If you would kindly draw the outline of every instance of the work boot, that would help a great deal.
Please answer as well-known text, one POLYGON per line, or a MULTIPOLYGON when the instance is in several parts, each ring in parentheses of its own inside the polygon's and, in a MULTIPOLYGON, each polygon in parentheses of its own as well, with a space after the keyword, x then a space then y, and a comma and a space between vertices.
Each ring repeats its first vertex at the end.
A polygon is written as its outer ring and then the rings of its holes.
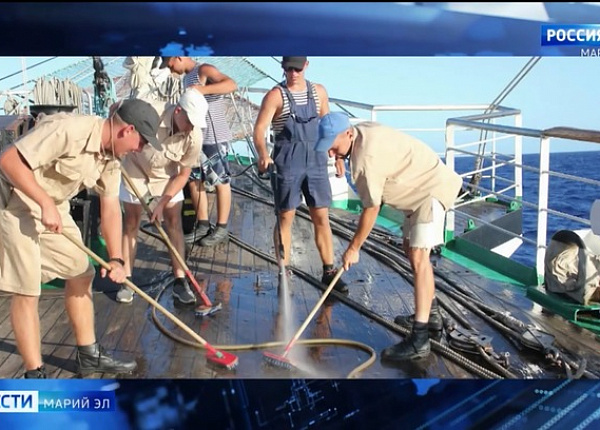
MULTIPOLYGON (((337 272, 334 268, 330 270, 325 270, 322 276, 321 282, 327 286, 332 282, 337 272)), ((335 290, 341 293, 346 293, 350 290, 347 285, 341 277, 340 277, 336 283, 334 287, 335 290)))
POLYGON ((176 278, 173 285, 173 295, 175 299, 184 304, 192 304, 196 303, 196 297, 190 288, 189 284, 185 278, 176 278))
MULTIPOLYGON (((428 323, 428 330, 431 332, 438 332, 442 331, 443 327, 443 320, 439 306, 436 299, 432 303, 428 323)), ((415 313, 410 315, 399 315, 394 318, 394 323, 403 327, 409 328, 413 326, 415 319, 415 313)))
MULTIPOLYGON (((133 290, 128 287, 124 284, 121 284, 120 288, 116 295, 116 301, 120 303, 131 303, 133 300, 134 294, 135 294, 133 290)), ((128 280, 131 281, 131 277, 127 277, 128 280)))
POLYGON ((431 346, 430 347, 429 335, 427 325, 423 324, 423 327, 419 328, 415 327, 414 324, 410 335, 405 340, 393 346, 384 349, 381 354, 382 360, 393 361, 400 361, 417 359, 426 357, 429 355, 431 346))
POLYGON ((78 373, 82 374, 98 372, 117 373, 133 372, 137 367, 136 360, 126 361, 117 360, 107 353, 103 347, 97 343, 87 346, 77 346, 76 362, 77 360, 78 373))
POLYGON ((212 227, 210 223, 202 224, 198 224, 197 228, 190 233, 189 233, 184 236, 184 241, 189 244, 193 243, 198 242, 211 233, 212 227))
POLYGON ((44 364, 36 369, 30 370, 25 372, 24 374, 24 378, 27 379, 47 379, 46 370, 44 366, 44 364))
POLYGON ((212 232, 200 240, 199 245, 203 247, 211 247, 216 245, 225 241, 229 238, 228 229, 223 227, 217 226, 212 232))

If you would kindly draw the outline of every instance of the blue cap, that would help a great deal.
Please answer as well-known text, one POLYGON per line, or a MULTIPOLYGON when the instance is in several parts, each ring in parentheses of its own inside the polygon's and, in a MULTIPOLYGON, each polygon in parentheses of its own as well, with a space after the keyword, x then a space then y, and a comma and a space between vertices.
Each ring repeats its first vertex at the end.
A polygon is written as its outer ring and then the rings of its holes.
POLYGON ((329 150, 331 147, 338 134, 350 128, 351 124, 348 115, 342 112, 330 112, 321 118, 319 122, 319 138, 314 148, 315 151, 325 152, 329 150))

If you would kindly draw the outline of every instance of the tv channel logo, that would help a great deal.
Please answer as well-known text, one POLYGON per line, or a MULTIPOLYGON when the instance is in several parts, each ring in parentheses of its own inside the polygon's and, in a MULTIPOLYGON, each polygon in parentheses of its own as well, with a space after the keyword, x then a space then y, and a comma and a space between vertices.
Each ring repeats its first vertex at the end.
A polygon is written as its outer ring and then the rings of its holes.
POLYGON ((116 407, 116 399, 114 391, 49 391, 27 390, 0 390, 0 413, 25 413, 79 411, 84 412, 101 412, 114 411, 116 407))
POLYGON ((39 402, 38 391, 32 390, 4 390, 0 392, 0 413, 37 413, 39 410, 39 402))
POLYGON ((566 25, 560 24, 542 24, 541 46, 600 46, 600 24, 570 24, 566 25))

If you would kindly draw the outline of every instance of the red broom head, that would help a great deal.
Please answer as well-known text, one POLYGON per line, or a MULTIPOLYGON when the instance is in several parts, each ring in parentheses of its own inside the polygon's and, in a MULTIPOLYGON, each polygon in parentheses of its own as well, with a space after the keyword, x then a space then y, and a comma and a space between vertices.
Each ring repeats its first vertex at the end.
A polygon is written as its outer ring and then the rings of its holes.
POLYGON ((288 370, 292 370, 295 366, 290 362, 290 360, 283 356, 268 352, 263 352, 263 357, 265 362, 270 365, 288 370))
POLYGON ((233 354, 223 351, 207 351, 206 357, 207 361, 211 362, 211 363, 216 365, 230 370, 236 367, 238 363, 238 357, 233 354))

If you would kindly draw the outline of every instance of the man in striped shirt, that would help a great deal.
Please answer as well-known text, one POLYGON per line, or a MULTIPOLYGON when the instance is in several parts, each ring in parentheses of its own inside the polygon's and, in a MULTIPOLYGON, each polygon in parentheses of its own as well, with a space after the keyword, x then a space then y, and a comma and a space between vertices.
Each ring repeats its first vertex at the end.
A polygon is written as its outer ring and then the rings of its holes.
POLYGON ((189 188, 193 204, 196 209, 196 214, 199 226, 194 233, 194 241, 199 241, 200 246, 214 246, 228 239, 228 230, 227 226, 231 208, 231 176, 227 157, 228 145, 232 138, 232 133, 226 118, 226 105, 225 96, 237 90, 237 84, 233 79, 219 71, 215 66, 205 63, 199 63, 190 57, 162 57, 160 68, 169 68, 172 73, 184 75, 183 84, 185 89, 193 87, 205 96, 209 108, 206 120, 207 126, 204 132, 202 150, 204 157, 201 167, 193 169, 190 177, 189 188), (208 212, 208 204, 205 185, 216 188, 217 216, 217 224, 215 229, 211 228, 208 212))
MULTIPOLYGON (((318 119, 329 112, 329 101, 327 92, 322 85, 310 82, 305 79, 305 71, 308 66, 307 57, 283 57, 282 65, 285 75, 285 80, 270 90, 263 99, 256 121, 253 138, 259 158, 258 163, 260 171, 265 172, 271 163, 275 164, 277 172, 275 198, 278 203, 281 234, 283 245, 285 266, 289 265, 292 234, 291 230, 297 207, 301 204, 303 195, 309 210, 311 219, 314 225, 316 245, 323 264, 322 282, 328 286, 335 276, 332 232, 329 222, 329 207, 332 201, 332 195, 328 172, 328 154, 314 151, 314 146, 318 138, 318 119), (272 159, 266 145, 266 136, 269 126, 271 126, 275 144, 274 144, 272 159)), ((348 287, 341 278, 336 284, 335 289, 341 292, 348 292, 348 287)), ((343 160, 336 164, 338 175, 343 174, 343 160)), ((274 242, 278 244, 278 233, 274 231, 274 242)))

